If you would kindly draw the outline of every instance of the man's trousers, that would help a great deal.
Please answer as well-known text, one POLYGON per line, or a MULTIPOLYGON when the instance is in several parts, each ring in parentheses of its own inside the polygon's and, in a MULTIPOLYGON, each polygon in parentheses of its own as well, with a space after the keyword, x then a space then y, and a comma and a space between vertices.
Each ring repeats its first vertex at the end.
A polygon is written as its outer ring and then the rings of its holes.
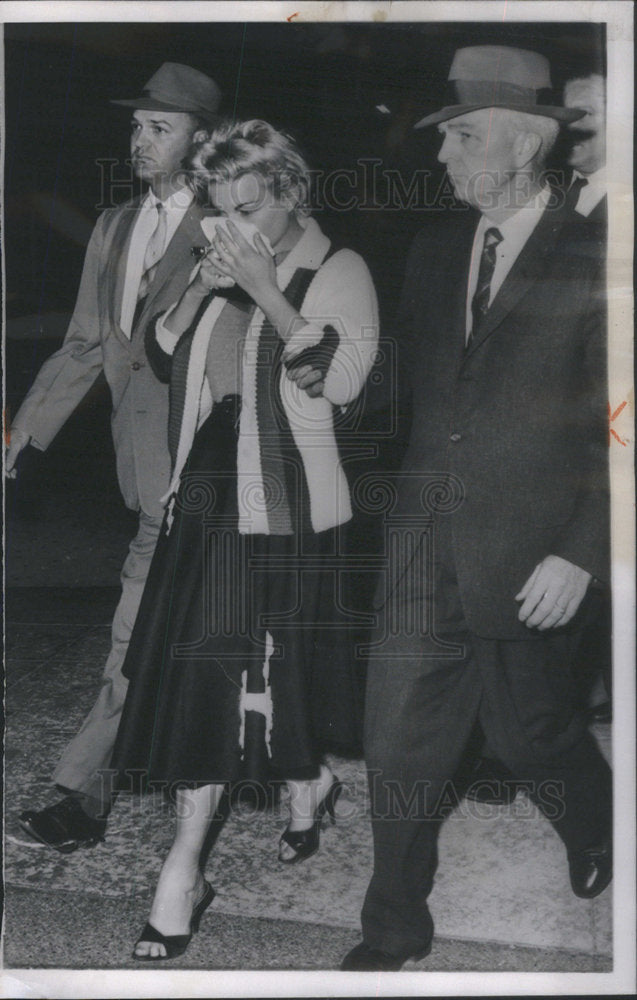
MULTIPOLYGON (((528 789, 528 793, 553 826, 570 853, 595 845, 611 834, 611 772, 577 709, 571 665, 579 639, 578 633, 537 633, 527 641, 485 640, 469 633, 463 619, 458 593, 446 593, 445 604, 456 630, 444 632, 445 647, 415 629, 399 629, 397 634, 379 629, 368 669, 365 728, 365 749, 371 793, 374 846, 374 870, 362 911, 363 939, 369 946, 403 958, 415 954, 430 942, 434 926, 427 904, 437 865, 437 839, 442 818, 454 796, 453 779, 478 724, 495 755, 528 789)), ((403 604, 403 622, 418 620, 403 604)))
POLYGON ((162 522, 162 518, 152 517, 141 510, 137 534, 131 542, 121 575, 122 594, 115 612, 112 628, 112 646, 105 665, 100 694, 78 733, 67 746, 53 774, 53 781, 63 789, 78 793, 98 801, 106 813, 110 807, 111 793, 108 775, 100 773, 108 769, 128 685, 121 671, 162 522))

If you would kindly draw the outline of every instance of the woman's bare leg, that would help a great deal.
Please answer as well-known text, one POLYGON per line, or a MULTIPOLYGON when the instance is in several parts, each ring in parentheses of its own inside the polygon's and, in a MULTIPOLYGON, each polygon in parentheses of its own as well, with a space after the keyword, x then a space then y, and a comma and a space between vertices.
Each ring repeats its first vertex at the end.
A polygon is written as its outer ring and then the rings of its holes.
MULTIPOLYGON (((290 793, 290 820, 288 828, 291 832, 305 830, 312 826, 316 809, 329 790, 333 780, 333 774, 329 767, 323 764, 318 778, 307 781, 288 781, 287 785, 290 793)), ((279 847, 279 855, 282 860, 292 859, 296 853, 290 845, 281 840, 279 847)))
MULTIPOLYGON (((158 931, 165 936, 189 934, 192 911, 203 894, 204 881, 200 866, 201 851, 211 822, 220 802, 224 787, 220 784, 204 786, 195 790, 179 789, 176 796, 176 829, 175 838, 161 870, 148 921, 158 931)), ((135 955, 165 956, 165 947, 161 944, 142 940, 135 945, 135 955)))

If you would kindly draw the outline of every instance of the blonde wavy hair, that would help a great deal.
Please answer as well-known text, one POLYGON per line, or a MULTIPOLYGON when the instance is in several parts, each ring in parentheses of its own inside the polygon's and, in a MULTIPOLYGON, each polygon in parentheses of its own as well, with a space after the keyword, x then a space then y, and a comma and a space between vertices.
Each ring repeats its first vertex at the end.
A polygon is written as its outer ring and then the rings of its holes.
POLYGON ((257 173, 264 177, 270 190, 276 198, 287 202, 297 214, 308 215, 310 210, 311 172, 294 139, 285 133, 277 130, 263 120, 254 119, 242 122, 223 122, 207 138, 193 144, 189 155, 190 182, 199 200, 206 204, 209 200, 209 186, 212 181, 230 182, 247 173, 257 173))

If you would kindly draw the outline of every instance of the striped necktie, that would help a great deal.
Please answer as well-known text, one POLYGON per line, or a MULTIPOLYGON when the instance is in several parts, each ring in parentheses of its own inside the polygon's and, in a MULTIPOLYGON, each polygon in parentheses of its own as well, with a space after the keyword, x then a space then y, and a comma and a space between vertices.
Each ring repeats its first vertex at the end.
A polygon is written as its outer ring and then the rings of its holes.
POLYGON ((138 292, 138 299, 143 299, 147 294, 159 263, 164 254, 167 234, 167 216, 165 207, 161 202, 157 202, 155 206, 157 213, 157 221, 146 248, 144 258, 142 275, 138 292))
POLYGON ((503 238, 499 230, 493 226, 486 230, 480 262, 476 290, 473 297, 471 306, 472 314, 472 327, 467 342, 467 348, 477 335, 488 311, 489 305, 491 283, 496 261, 496 248, 503 238))

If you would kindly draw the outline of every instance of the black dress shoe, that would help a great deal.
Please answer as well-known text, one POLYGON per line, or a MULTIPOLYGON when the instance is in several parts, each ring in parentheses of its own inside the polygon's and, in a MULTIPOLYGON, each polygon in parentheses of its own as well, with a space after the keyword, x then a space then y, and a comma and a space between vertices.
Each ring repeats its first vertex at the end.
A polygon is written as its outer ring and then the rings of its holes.
POLYGON ((90 817, 83 811, 77 799, 67 796, 59 802, 40 811, 27 810, 21 814, 19 818, 22 828, 35 839, 65 854, 70 853, 81 847, 91 847, 104 840, 106 821, 90 817))
POLYGON ((399 957, 368 946, 365 942, 361 942, 346 955, 340 967, 342 971, 399 971, 406 960, 411 958, 418 960, 427 956, 431 950, 431 942, 416 954, 399 957))
POLYGON ((593 898, 599 895, 608 885, 612 878, 612 844, 608 841, 599 845, 580 851, 569 856, 569 871, 571 884, 574 894, 581 898, 593 898))
POLYGON ((591 722, 607 724, 612 723, 612 705, 611 701, 605 701, 591 708, 588 713, 588 717, 591 722))
POLYGON ((518 784, 508 771, 496 762, 481 757, 477 762, 469 778, 470 783, 465 793, 466 798, 480 803, 498 805, 511 805, 517 796, 518 784))

